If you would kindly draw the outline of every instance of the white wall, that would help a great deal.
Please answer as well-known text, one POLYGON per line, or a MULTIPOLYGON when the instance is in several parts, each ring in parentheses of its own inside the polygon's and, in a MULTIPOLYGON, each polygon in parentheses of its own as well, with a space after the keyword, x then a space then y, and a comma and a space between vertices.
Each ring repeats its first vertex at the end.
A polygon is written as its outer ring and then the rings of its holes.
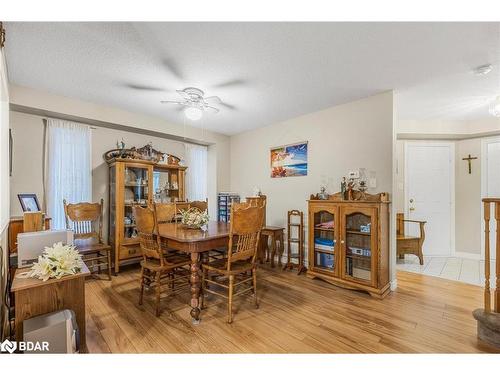
POLYGON ((347 175, 348 171, 363 167, 375 171, 378 185, 371 192, 392 192, 393 134, 393 95, 391 91, 367 98, 306 115, 237 135, 231 137, 231 191, 239 192, 243 197, 251 195, 254 186, 259 187, 263 194, 267 194, 267 225, 285 226, 287 211, 293 209, 299 209, 307 215, 307 201, 312 193, 317 193, 322 185, 326 186, 329 193, 339 192, 341 178, 347 175), (300 141, 308 141, 308 175, 303 177, 270 178, 270 148, 300 141))
POLYGON ((455 244, 457 252, 476 254, 480 254, 481 244, 481 220, 482 222, 481 210, 481 139, 475 139, 463 140, 455 142, 456 159, 455 162, 455 211, 456 235, 455 244), (468 166, 467 161, 461 160, 470 154, 478 159, 472 161, 471 175, 468 172, 468 166))
POLYGON ((17 194, 24 193, 35 193, 42 207, 44 206, 43 197, 43 123, 41 117, 23 114, 15 112, 10 112, 10 126, 13 139, 13 153, 12 151, 13 162, 12 175, 10 179, 10 216, 22 216, 22 209, 17 194))

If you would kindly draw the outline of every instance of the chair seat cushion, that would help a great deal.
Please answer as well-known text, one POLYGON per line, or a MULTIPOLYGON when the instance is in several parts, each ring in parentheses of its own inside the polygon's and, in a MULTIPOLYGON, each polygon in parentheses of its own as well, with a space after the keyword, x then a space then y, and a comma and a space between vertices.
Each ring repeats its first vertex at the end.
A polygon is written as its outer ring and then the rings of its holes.
POLYGON ((227 257, 222 259, 217 259, 206 264, 202 265, 203 269, 211 270, 223 274, 237 274, 245 272, 250 270, 255 266, 248 260, 244 260, 233 262, 231 265, 231 271, 227 272, 227 257))

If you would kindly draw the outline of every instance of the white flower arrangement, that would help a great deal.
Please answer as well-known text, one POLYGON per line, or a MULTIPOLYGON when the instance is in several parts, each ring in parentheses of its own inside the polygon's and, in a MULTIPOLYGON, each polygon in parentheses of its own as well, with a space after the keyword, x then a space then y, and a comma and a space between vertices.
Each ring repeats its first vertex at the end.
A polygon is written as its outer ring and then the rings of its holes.
POLYGON ((30 270, 26 273, 26 277, 37 278, 41 280, 46 281, 51 278, 59 279, 66 275, 71 275, 79 273, 83 265, 82 254, 81 256, 75 246, 69 245, 65 245, 61 242, 57 242, 51 247, 45 247, 43 254, 38 257, 38 261, 33 264, 30 270))
POLYGON ((207 224, 209 220, 209 216, 207 210, 203 211, 203 212, 198 209, 194 207, 188 210, 180 210, 181 216, 181 223, 189 227, 190 228, 194 228, 198 229, 207 224))

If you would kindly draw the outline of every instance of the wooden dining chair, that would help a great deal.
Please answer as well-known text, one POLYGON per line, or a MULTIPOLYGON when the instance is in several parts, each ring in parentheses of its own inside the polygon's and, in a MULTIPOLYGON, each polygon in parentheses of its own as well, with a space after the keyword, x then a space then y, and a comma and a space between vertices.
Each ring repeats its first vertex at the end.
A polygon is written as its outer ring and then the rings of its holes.
POLYGON ((175 219, 176 211, 176 207, 175 203, 155 203, 154 206, 157 223, 160 224, 173 222, 175 219))
POLYGON ((196 208, 202 212, 207 211, 208 209, 208 199, 204 200, 206 201, 195 201, 189 202, 189 208, 196 208))
POLYGON ((136 226, 143 258, 141 262, 140 290, 139 305, 143 305, 144 285, 155 288, 155 310, 156 316, 160 316, 160 299, 163 285, 167 285, 168 289, 167 295, 171 295, 175 291, 190 284, 189 283, 190 271, 189 272, 190 258, 186 256, 180 256, 176 254, 169 254, 162 248, 159 236, 157 234, 157 227, 158 225, 154 209, 150 207, 133 206, 133 212, 136 222, 136 226), (176 280, 183 280, 183 282, 176 284, 176 280), (164 278, 167 278, 169 282, 163 283, 164 278))
POLYGON ((102 266, 107 266, 108 280, 111 280, 111 247, 103 241, 102 236, 103 212, 103 199, 98 203, 82 203, 68 204, 64 198, 63 203, 65 215, 66 229, 74 231, 74 243, 87 266, 93 274, 96 272, 95 267, 97 267, 97 273, 100 274, 102 266))
MULTIPOLYGON (((155 215, 156 223, 156 228, 160 224, 176 222, 176 208, 175 203, 155 203, 154 206, 155 215)), ((180 253, 172 249, 168 249, 164 241, 160 237, 160 243, 165 255, 169 256, 173 254, 178 254, 180 253)))
POLYGON ((231 209, 231 218, 227 258, 215 260, 202 265, 202 279, 201 306, 204 308, 205 292, 220 296, 228 300, 228 323, 232 323, 232 305, 234 297, 250 291, 253 291, 255 307, 258 308, 257 287, 256 258, 264 216, 264 207, 261 205, 251 205, 248 203, 234 203, 231 209), (213 285, 226 291, 227 295, 215 290, 211 288, 207 288, 207 284, 213 285))
POLYGON ((179 221, 181 212, 182 211, 188 210, 190 207, 189 203, 188 202, 180 201, 176 201, 175 203, 174 201, 175 209, 175 221, 179 221))

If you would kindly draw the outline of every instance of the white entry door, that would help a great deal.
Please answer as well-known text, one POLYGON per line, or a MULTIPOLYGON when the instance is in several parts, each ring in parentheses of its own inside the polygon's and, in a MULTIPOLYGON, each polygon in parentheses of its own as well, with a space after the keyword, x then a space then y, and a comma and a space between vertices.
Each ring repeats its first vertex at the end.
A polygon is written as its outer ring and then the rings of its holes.
MULTIPOLYGON (((425 238, 423 251, 424 255, 433 256, 451 256, 454 245, 454 144, 450 142, 407 142, 405 149, 406 171, 405 170, 406 182, 405 194, 406 198, 405 209, 405 217, 414 220, 423 220, 427 222, 425 226, 425 238)), ((406 232, 410 235, 418 235, 418 224, 413 223, 406 226, 406 232)))
MULTIPOLYGON (((496 198, 500 197, 500 138, 496 137, 494 138, 487 138, 482 140, 482 161, 481 165, 482 179, 482 197, 491 197, 496 198)), ((491 205, 490 210, 490 258, 494 259, 496 255, 496 226, 494 205, 491 205)), ((482 259, 484 259, 484 235, 481 235, 482 243, 481 249, 482 259)), ((484 211, 482 206, 482 215, 481 219, 483 232, 484 233, 484 211)))

